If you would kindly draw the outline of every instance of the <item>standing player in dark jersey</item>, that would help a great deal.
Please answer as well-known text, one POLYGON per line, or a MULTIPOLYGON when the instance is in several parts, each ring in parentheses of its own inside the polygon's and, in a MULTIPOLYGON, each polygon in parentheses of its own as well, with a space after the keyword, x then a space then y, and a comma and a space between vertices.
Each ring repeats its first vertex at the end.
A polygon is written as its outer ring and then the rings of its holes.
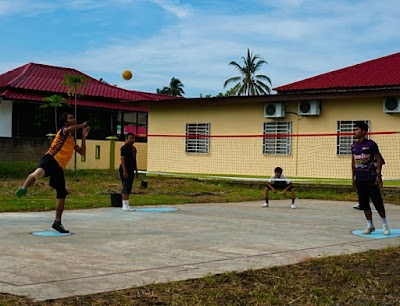
POLYGON ((135 210, 129 204, 129 197, 131 193, 134 180, 135 176, 138 177, 137 161, 136 158, 137 150, 134 145, 135 137, 133 133, 129 132, 126 136, 126 140, 125 144, 121 147, 120 151, 121 157, 121 163, 119 169, 120 176, 122 184, 122 210, 135 210))
POLYGON ((86 122, 77 125, 73 114, 65 113, 60 116, 60 121, 63 125, 56 135, 49 149, 41 160, 37 169, 27 177, 22 187, 19 188, 16 192, 16 196, 21 197, 27 193, 27 189, 43 176, 50 176, 49 185, 55 189, 57 193, 56 200, 56 213, 55 220, 52 226, 53 228, 61 233, 69 233, 69 231, 64 228, 61 222, 62 215, 65 203, 65 199, 68 193, 65 186, 65 182, 64 171, 73 154, 74 150, 84 156, 86 149, 85 140, 89 133, 90 129, 86 122), (81 147, 76 144, 75 139, 72 134, 79 129, 83 129, 81 147))
POLYGON ((382 220, 383 226, 383 233, 386 235, 390 235, 390 230, 386 219, 386 215, 380 188, 383 186, 381 173, 382 165, 382 160, 378 146, 374 141, 366 139, 366 134, 368 130, 368 125, 363 122, 357 122, 354 126, 354 134, 353 138, 358 140, 353 143, 351 150, 352 152, 352 185, 357 189, 358 199, 360 205, 360 209, 363 210, 368 224, 362 234, 370 234, 375 231, 375 229, 372 218, 372 211, 369 203, 371 199, 382 220))

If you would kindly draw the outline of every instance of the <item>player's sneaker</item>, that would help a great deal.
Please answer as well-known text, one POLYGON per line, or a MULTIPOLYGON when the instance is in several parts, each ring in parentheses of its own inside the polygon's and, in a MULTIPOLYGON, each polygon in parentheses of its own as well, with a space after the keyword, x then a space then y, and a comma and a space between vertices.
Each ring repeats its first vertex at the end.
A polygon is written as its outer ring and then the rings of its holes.
POLYGON ((291 208, 294 209, 296 209, 296 205, 293 203, 292 205, 291 203, 291 208))
POLYGON ((52 226, 52 228, 61 233, 69 233, 69 231, 65 229, 63 225, 60 223, 54 222, 52 226))
POLYGON ((373 226, 369 226, 362 232, 362 234, 366 235, 370 234, 375 231, 375 227, 373 226))
POLYGON ((357 204, 352 207, 355 209, 361 210, 360 209, 360 204, 357 204))
POLYGON ((127 211, 135 211, 135 208, 134 208, 129 205, 126 205, 122 207, 122 210, 127 211))
POLYGON ((269 204, 267 203, 265 203, 261 206, 264 208, 270 207, 269 206, 269 204))
POLYGON ((383 226, 383 231, 384 235, 390 235, 390 230, 388 225, 386 224, 384 225, 383 226))
POLYGON ((23 187, 20 187, 15 193, 15 194, 17 197, 21 197, 25 195, 26 195, 27 191, 27 189, 23 187))

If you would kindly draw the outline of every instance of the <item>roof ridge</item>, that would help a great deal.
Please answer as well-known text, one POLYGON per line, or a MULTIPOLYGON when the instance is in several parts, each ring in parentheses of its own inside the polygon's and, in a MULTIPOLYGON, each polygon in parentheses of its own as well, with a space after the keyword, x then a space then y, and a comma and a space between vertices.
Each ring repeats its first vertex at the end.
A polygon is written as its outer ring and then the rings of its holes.
POLYGON ((13 71, 22 70, 22 72, 21 72, 8 82, 8 84, 12 86, 13 84, 17 83, 20 79, 24 77, 25 73, 30 69, 32 63, 28 62, 30 63, 28 63, 24 65, 11 70, 5 73, 12 73, 13 71))

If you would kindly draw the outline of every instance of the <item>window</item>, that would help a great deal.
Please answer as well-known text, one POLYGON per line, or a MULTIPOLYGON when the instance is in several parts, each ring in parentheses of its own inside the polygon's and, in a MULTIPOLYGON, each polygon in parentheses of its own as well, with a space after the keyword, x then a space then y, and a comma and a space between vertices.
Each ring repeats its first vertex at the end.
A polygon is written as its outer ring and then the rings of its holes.
POLYGON ((117 116, 117 133, 121 140, 125 140, 125 136, 128 132, 132 132, 136 135, 135 142, 147 142, 147 138, 148 114, 147 112, 119 112, 117 116), (123 129, 121 128, 123 125, 123 129))
POLYGON ((192 136, 190 137, 186 137, 186 153, 201 153, 205 154, 209 153, 209 137, 193 137, 196 136, 210 136, 210 123, 190 123, 186 125, 186 136, 192 136))
MULTIPOLYGON (((350 155, 351 153, 351 146, 354 141, 353 137, 354 136, 351 135, 347 136, 337 136, 337 155, 350 155)), ((369 120, 358 120, 350 121, 352 120, 348 121, 338 121, 337 124, 337 132, 338 134, 347 133, 351 133, 353 132, 354 124, 355 122, 362 121, 369 125, 370 127, 370 123, 369 120)), ((367 137, 368 139, 368 134, 367 137)))
POLYGON ((100 145, 96 145, 95 148, 95 159, 100 159, 100 145))
MULTIPOLYGON (((291 137, 272 136, 270 137, 263 137, 263 154, 291 155, 291 137)), ((291 134, 292 125, 291 122, 264 122, 264 135, 280 135, 291 134)))
MULTIPOLYGON (((91 139, 97 139, 102 140, 109 136, 114 135, 113 131, 112 122, 112 112, 107 110, 97 109, 95 111, 92 109, 82 108, 77 110, 77 123, 81 123, 87 121, 91 129, 88 138, 91 139)), ((82 138, 81 137, 82 130, 80 128, 77 132, 78 138, 82 138)))
MULTIPOLYGON (((12 137, 22 137, 45 138, 48 133, 56 133, 57 131, 55 127, 55 111, 54 107, 40 108, 40 105, 38 104, 19 102, 13 102, 12 137)), ((57 118, 61 113, 60 108, 57 108, 57 118)), ((61 127, 58 125, 58 129, 61 127)))

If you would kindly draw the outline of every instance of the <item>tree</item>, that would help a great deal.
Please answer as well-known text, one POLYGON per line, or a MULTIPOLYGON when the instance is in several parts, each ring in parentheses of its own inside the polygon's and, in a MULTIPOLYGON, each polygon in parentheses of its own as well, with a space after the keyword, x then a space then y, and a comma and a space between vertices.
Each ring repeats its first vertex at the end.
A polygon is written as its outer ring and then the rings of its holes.
POLYGON ((173 96, 183 96, 185 93, 183 89, 184 85, 182 83, 178 78, 172 77, 170 83, 169 87, 163 87, 163 89, 157 89, 157 93, 159 94, 163 94, 173 96))
MULTIPOLYGON (((82 88, 82 87, 86 85, 88 80, 84 75, 75 75, 65 74, 64 77, 62 84, 68 86, 67 93, 69 96, 73 95, 74 97, 74 113, 75 119, 77 122, 77 97, 78 93, 82 88)), ((76 174, 77 166, 77 154, 75 150, 74 153, 74 170, 76 174)), ((77 137, 77 131, 75 131, 75 140, 77 137)))
POLYGON ((267 62, 258 55, 253 55, 248 48, 247 53, 247 57, 242 57, 244 64, 242 67, 236 61, 232 61, 228 64, 237 68, 242 76, 239 76, 230 78, 224 82, 224 89, 231 83, 237 83, 229 90, 232 95, 249 95, 265 95, 271 93, 271 88, 267 84, 272 85, 270 78, 266 75, 256 74, 260 69, 263 64, 267 64, 267 62))
POLYGON ((42 100, 49 103, 40 106, 40 108, 43 108, 54 107, 54 111, 55 118, 54 116, 55 121, 55 125, 56 133, 58 132, 57 117, 57 107, 60 107, 64 105, 68 105, 68 104, 65 99, 62 96, 58 95, 52 95, 52 96, 44 98, 42 100))
POLYGON ((201 94, 200 93, 200 98, 204 98, 221 97, 227 97, 235 95, 235 94, 232 93, 232 89, 227 90, 225 93, 220 92, 214 96, 210 94, 205 95, 201 94))
POLYGON ((64 81, 63 79, 62 85, 68 86, 67 93, 70 96, 74 96, 74 112, 75 120, 77 120, 77 96, 81 88, 87 84, 88 79, 83 75, 75 75, 65 74, 64 77, 64 81))

